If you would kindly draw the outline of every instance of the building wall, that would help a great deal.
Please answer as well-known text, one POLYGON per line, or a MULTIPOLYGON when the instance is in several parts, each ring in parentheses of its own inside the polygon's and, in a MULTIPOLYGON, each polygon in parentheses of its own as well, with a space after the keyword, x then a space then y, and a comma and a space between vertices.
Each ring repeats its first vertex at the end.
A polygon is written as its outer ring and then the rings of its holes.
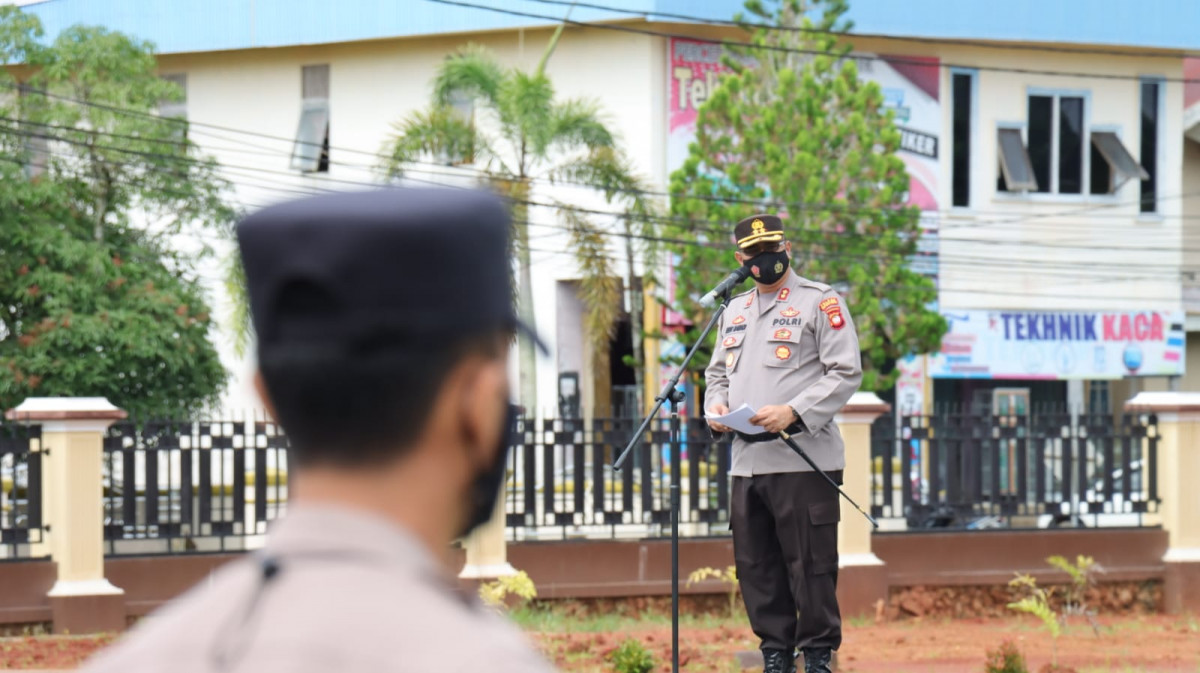
MULTIPOLYGON (((332 45, 161 56, 161 73, 186 73, 188 118, 193 122, 191 137, 221 162, 236 188, 236 199, 248 211, 313 190, 364 189, 379 180, 377 156, 397 122, 428 104, 436 69, 446 55, 469 41, 465 38, 439 37, 332 45), (289 159, 301 111, 301 67, 316 64, 330 65, 330 172, 304 176, 289 169, 289 159), (249 135, 213 128, 210 124, 263 135, 249 135)), ((600 102, 606 120, 621 138, 637 171, 647 177, 662 174, 661 129, 665 121, 646 113, 660 105, 665 57, 658 40, 600 30, 566 29, 547 70, 561 98, 582 97, 600 102)), ((530 209, 534 297, 538 331, 554 351, 556 330, 556 281, 578 277, 577 265, 556 213, 548 207, 530 209)), ((552 33, 546 29, 475 36, 469 40, 486 46, 504 65, 534 69, 552 33)), ((597 210, 615 209, 590 191, 572 187, 554 187, 540 178, 531 200, 549 204, 557 199, 597 210)), ((238 376, 226 400, 230 406, 253 406, 257 402, 247 382, 252 361, 235 356, 223 334, 221 352, 238 376)), ((472 173, 439 166, 418 166, 408 176, 413 184, 435 183, 472 184, 472 173)), ((538 362, 539 407, 548 411, 557 406, 557 368, 552 356, 538 362)), ((216 262, 206 264, 203 273, 218 298, 218 315, 226 315, 228 307, 219 288, 221 269, 216 262)), ((229 245, 216 242, 220 256, 233 253, 229 245)), ((624 252, 614 243, 611 255, 623 260, 624 252)), ((651 181, 652 188, 662 189, 662 183, 651 181)))
MULTIPOLYGON (((1130 180, 1114 195, 1007 194, 997 189, 998 164, 997 125, 1027 122, 1027 95, 1034 89, 1085 96, 1085 125, 1115 131, 1136 159, 1140 143, 1139 81, 1071 78, 986 70, 990 67, 1124 74, 1133 77, 1180 77, 1179 60, 1104 58, 1052 53, 951 49, 943 51, 943 60, 977 67, 978 100, 973 140, 971 209, 953 209, 940 221, 941 306, 951 308, 1054 310, 1126 310, 1179 308, 1180 300, 1179 266, 1181 163, 1181 91, 1179 85, 1166 85, 1160 131, 1159 214, 1147 217, 1138 212, 1139 185, 1130 180)), ((944 203, 950 203, 951 152, 942 154, 944 203)), ((943 70, 943 90, 949 91, 950 73, 943 70)), ((950 105, 945 105, 946 129, 950 129, 950 105)), ((1085 151, 1084 177, 1086 186, 1089 151, 1085 151)))

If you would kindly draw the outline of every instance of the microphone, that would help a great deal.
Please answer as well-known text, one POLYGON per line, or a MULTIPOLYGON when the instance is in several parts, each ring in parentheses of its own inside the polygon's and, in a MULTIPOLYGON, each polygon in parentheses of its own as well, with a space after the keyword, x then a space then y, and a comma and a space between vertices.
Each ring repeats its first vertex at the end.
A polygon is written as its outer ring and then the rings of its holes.
POLYGON ((703 306, 710 306, 715 302, 717 297, 727 294, 734 288, 741 284, 749 275, 749 271, 744 265, 736 269, 725 277, 713 290, 701 298, 700 303, 703 306))

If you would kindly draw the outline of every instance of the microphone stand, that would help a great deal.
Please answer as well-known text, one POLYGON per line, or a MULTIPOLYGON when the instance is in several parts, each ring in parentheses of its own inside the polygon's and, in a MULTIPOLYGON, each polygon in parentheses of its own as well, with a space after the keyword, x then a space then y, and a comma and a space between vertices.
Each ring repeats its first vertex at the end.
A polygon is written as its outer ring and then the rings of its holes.
POLYGON ((670 488, 671 546, 672 652, 672 673, 679 672, 679 536, 681 476, 681 426, 677 407, 685 398, 684 392, 676 390, 680 377, 727 307, 730 297, 730 290, 726 290, 721 296, 721 300, 699 337, 669 381, 655 399, 656 404, 633 435, 628 445, 614 463, 614 470, 621 470, 629 455, 641 440, 651 422, 665 403, 670 405, 670 461, 672 468, 670 488))

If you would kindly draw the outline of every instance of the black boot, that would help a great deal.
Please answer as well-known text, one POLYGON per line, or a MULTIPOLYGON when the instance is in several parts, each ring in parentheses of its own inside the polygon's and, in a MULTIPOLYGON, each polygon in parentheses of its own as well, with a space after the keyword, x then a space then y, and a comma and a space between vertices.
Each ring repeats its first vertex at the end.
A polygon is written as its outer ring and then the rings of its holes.
POLYGON ((796 669, 793 658, 787 651, 772 649, 762 649, 764 661, 764 673, 795 673, 796 669))
POLYGON ((806 648, 803 650, 804 658, 804 667, 805 673, 832 673, 831 665, 832 653, 831 648, 806 648))

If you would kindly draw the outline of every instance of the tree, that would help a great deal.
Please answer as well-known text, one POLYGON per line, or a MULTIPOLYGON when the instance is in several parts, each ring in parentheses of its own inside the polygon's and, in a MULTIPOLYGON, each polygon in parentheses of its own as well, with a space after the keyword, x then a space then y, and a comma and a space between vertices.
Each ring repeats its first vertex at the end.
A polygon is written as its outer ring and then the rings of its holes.
MULTIPOLYGON (((559 25, 534 72, 502 67, 488 52, 477 46, 465 46, 443 62, 435 79, 432 105, 400 122, 385 147, 384 172, 390 177, 401 177, 409 163, 423 158, 477 169, 480 182, 510 200, 514 228, 512 238, 517 259, 515 299, 521 318, 533 325, 534 315, 528 223, 537 181, 564 182, 590 185, 622 210, 627 243, 650 255, 645 244, 653 227, 652 204, 646 199, 642 182, 623 157, 595 102, 581 99, 556 100, 554 88, 544 69, 564 29, 559 25), (477 112, 465 116, 453 103, 471 100, 477 112)), ((608 232, 587 213, 563 202, 552 202, 569 233, 581 273, 581 295, 587 312, 586 333, 593 355, 605 354, 622 304, 616 266, 610 251, 608 232)), ((528 338, 520 337, 520 402, 530 411, 537 410, 534 345, 528 338)), ((641 296, 631 291, 637 297, 630 313, 637 313, 641 296)))
MULTIPOLYGON (((888 389, 895 381, 894 361, 907 355, 935 351, 947 327, 943 318, 929 307, 936 298, 934 282, 909 268, 921 233, 918 209, 906 205, 910 179, 897 153, 901 138, 877 84, 860 80, 845 37, 851 26, 843 17, 848 8, 845 0, 779 0, 768 3, 750 0, 744 5, 755 20, 751 47, 729 48, 737 58, 724 59, 731 72, 723 76, 712 95, 698 110, 696 139, 683 166, 671 176, 672 212, 688 222, 672 227, 673 236, 698 240, 705 244, 674 246, 684 261, 678 266, 680 297, 693 296, 710 288, 732 263, 729 245, 731 224, 755 212, 779 210, 787 217, 788 238, 793 242, 793 262, 804 277, 850 287, 846 298, 858 330, 864 370, 864 390, 888 389)), ((737 21, 751 27, 740 14, 737 21)))
POLYGON ((186 136, 186 122, 156 116, 160 102, 182 96, 178 87, 157 77, 152 46, 100 28, 68 28, 48 47, 38 45, 41 29, 37 19, 11 7, 0 7, 0 55, 7 63, 22 62, 20 82, 0 70, 0 310, 0 407, 12 407, 28 396, 104 396, 139 419, 193 412, 215 401, 227 378, 209 338, 212 323, 202 289, 193 276, 193 261, 207 252, 207 245, 186 255, 173 249, 173 235, 186 232, 213 236, 227 234, 234 215, 221 196, 228 185, 218 177, 216 163, 202 157, 186 136))

